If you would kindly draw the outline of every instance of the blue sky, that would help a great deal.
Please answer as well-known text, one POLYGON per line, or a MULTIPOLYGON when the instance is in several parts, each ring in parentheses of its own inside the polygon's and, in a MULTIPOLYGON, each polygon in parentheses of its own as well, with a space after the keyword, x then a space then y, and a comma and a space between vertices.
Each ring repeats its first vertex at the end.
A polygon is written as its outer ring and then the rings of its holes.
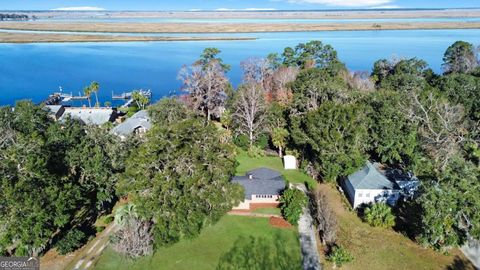
POLYGON ((445 8, 468 7, 480 7, 480 0, 176 0, 81 0, 0 0, 0 10, 10 10, 17 9, 29 10, 33 9, 38 10, 46 10, 69 7, 99 8, 110 10, 185 10, 200 9, 204 10, 227 9, 326 9, 349 8, 396 7, 405 8, 445 8))

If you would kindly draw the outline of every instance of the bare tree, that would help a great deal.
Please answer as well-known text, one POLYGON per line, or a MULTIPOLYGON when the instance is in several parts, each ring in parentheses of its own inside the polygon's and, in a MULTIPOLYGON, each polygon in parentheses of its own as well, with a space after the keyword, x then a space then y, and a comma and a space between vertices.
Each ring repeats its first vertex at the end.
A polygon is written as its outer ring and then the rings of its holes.
POLYGON ((248 83, 241 86, 238 91, 234 106, 235 110, 233 117, 234 120, 238 126, 241 133, 247 135, 250 141, 250 145, 253 145, 257 135, 257 131, 261 128, 265 118, 266 108, 264 98, 264 92, 258 84, 252 83, 248 83))
POLYGON ((355 71, 357 72, 345 73, 345 79, 350 88, 356 89, 365 92, 369 92, 375 90, 375 84, 373 80, 369 76, 368 72, 364 71, 355 71))
POLYGON ((241 62, 241 67, 243 71, 243 83, 250 83, 259 84, 257 85, 263 89, 261 90, 268 91, 271 87, 271 80, 273 72, 273 68, 270 60, 265 58, 261 58, 253 57, 254 58, 249 58, 241 62))
POLYGON ((435 160, 441 170, 445 169, 451 157, 457 154, 461 148, 461 144, 465 140, 465 136, 468 132, 466 128, 464 110, 461 105, 452 105, 447 102, 436 97, 430 92, 426 98, 421 98, 418 93, 413 92, 410 96, 411 97, 410 106, 404 106, 407 110, 407 114, 411 120, 419 126, 419 133, 421 137, 423 149, 435 160))
POLYGON ((298 67, 280 67, 273 73, 272 83, 273 87, 272 88, 273 99, 281 104, 287 104, 291 100, 292 96, 291 90, 288 88, 288 84, 294 81, 298 75, 300 71, 298 67))
POLYGON ((335 214, 329 205, 328 201, 325 194, 322 190, 317 190, 314 195, 314 204, 313 206, 315 211, 313 213, 315 221, 316 220, 321 240, 323 245, 332 246, 336 242, 337 224, 337 220, 335 214))
POLYGON ((146 221, 139 220, 138 218, 130 218, 123 227, 122 227, 113 235, 112 240, 112 245, 114 250, 121 254, 131 258, 137 258, 143 256, 149 255, 153 253, 153 236, 151 232, 151 223, 146 221))
POLYGON ((184 66, 180 71, 178 77, 183 83, 182 90, 186 92, 190 95, 190 102, 192 107, 197 110, 205 116, 207 121, 210 121, 212 115, 219 117, 223 112, 226 99, 226 95, 225 90, 229 82, 225 75, 224 69, 219 61, 213 60, 203 65, 196 63, 190 66, 184 66))

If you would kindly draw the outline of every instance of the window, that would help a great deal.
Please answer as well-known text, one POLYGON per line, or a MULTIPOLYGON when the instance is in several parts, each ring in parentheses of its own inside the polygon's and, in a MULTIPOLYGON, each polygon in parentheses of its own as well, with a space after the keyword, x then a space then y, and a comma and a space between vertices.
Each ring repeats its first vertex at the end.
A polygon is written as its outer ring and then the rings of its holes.
POLYGON ((359 192, 358 197, 363 197, 363 195, 364 194, 360 193, 359 192))
POLYGON ((370 197, 370 193, 366 193, 366 197, 369 198, 370 197))

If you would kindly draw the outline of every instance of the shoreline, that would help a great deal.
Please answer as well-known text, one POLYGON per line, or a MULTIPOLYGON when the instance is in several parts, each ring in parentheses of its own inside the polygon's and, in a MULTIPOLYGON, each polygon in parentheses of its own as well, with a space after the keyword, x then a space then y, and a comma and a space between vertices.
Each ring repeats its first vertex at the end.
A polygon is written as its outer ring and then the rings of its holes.
POLYGON ((266 24, 249 23, 237 24, 201 23, 32 23, 28 22, 24 23, 19 23, 5 22, 0 24, 0 30, 35 31, 72 32, 82 34, 82 32, 105 33, 115 33, 156 34, 161 33, 184 34, 219 33, 217 34, 240 33, 290 32, 310 32, 333 31, 344 31, 395 30, 422 30, 445 29, 480 29, 480 22, 422 22, 400 23, 342 23, 314 24, 310 23, 266 24))
POLYGON ((197 41, 243 41, 254 40, 257 38, 241 37, 169 37, 129 36, 116 36, 96 35, 50 34, 1 33, 0 31, 0 44, 18 44, 41 43, 76 43, 99 42, 149 42, 164 41, 162 42, 188 41, 192 42, 197 41))
POLYGON ((44 11, 40 12, 34 11, 15 11, 11 13, 18 13, 32 15, 42 19, 68 18, 69 19, 139 19, 159 18, 182 19, 282 19, 384 19, 388 18, 393 19, 426 18, 451 18, 455 17, 462 18, 467 18, 480 17, 480 7, 468 9, 429 9, 407 10, 383 9, 385 10, 316 10, 312 11, 304 10, 298 10, 246 11, 103 11, 87 12, 65 11, 44 11))

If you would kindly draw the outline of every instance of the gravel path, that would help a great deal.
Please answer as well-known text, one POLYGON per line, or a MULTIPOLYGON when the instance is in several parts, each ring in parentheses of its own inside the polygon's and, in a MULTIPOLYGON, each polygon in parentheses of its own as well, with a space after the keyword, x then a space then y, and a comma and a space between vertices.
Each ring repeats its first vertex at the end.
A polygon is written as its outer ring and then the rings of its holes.
MULTIPOLYGON (((300 242, 303 259, 303 270, 321 270, 320 258, 317 247, 316 230, 313 224, 313 220, 311 216, 309 208, 305 207, 303 210, 303 213, 299 221, 298 225, 300 242)), ((303 184, 298 184, 294 186, 306 194, 308 192, 306 188, 303 184)))
POLYGON ((93 264, 106 247, 108 243, 110 234, 114 232, 116 228, 114 223, 112 223, 98 236, 90 243, 88 245, 88 249, 86 252, 84 251, 77 255, 73 262, 74 262, 74 266, 66 269, 81 270, 85 270, 90 269, 93 264))

